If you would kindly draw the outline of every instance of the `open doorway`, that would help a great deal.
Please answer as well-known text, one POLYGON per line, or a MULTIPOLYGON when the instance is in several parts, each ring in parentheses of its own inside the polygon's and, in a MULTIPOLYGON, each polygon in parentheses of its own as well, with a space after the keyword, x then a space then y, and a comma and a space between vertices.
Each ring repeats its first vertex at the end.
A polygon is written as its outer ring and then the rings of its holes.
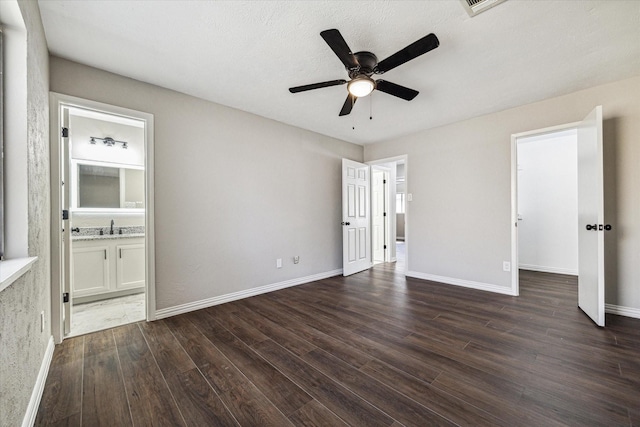
POLYGON ((396 157, 368 162, 372 171, 372 197, 371 201, 372 209, 372 253, 373 264, 388 263, 395 263, 395 270, 403 275, 407 271, 406 228, 406 214, 407 184, 406 180, 407 156, 396 157))
POLYGON ((512 237, 512 275, 514 295, 520 294, 520 284, 534 284, 541 280, 557 280, 567 286, 577 286, 579 250, 578 238, 579 234, 578 201, 578 140, 577 131, 579 123, 571 123, 564 125, 521 133, 512 136, 512 210, 514 230, 512 237))
POLYGON ((57 135, 52 140, 52 316, 54 339, 58 342, 65 338, 152 318, 155 311, 153 277, 153 210, 152 115, 70 97, 54 94, 52 98, 52 135, 57 135))
POLYGON ((372 260, 374 265, 379 263, 390 262, 391 228, 391 216, 389 210, 389 204, 390 171, 387 167, 379 166, 371 166, 371 226, 372 260))
MULTIPOLYGON (((529 142, 535 144, 547 136, 556 137, 572 136, 574 131, 576 136, 576 193, 577 207, 575 216, 577 220, 570 230, 561 230, 571 233, 577 229, 577 263, 568 266, 577 265, 577 291, 578 307, 599 326, 605 326, 605 317, 604 232, 612 229, 611 224, 605 224, 604 211, 602 106, 596 106, 582 121, 554 127, 512 135, 512 166, 511 170, 512 196, 512 263, 512 295, 519 295, 520 290, 519 275, 520 256, 519 237, 522 227, 518 223, 527 221, 527 213, 521 211, 519 205, 519 146, 518 142, 530 138, 529 142)), ((546 209, 557 212, 560 201, 556 196, 555 202, 546 209)), ((550 230, 540 228, 540 224, 533 235, 539 240, 538 236, 550 230)), ((545 163, 551 163, 555 160, 547 156, 545 163)), ((556 188, 546 188, 545 192, 553 192, 556 188)), ((553 226, 547 225, 552 231, 559 232, 553 226)), ((508 271, 509 263, 505 263, 505 270, 508 271)), ((545 260, 545 257, 538 256, 538 260, 545 260)), ((567 246, 574 246, 574 242, 569 242, 567 246)), ((565 195, 559 198, 571 198, 565 195)), ((565 171, 568 166, 561 166, 565 171)))
POLYGON ((577 130, 572 128, 566 130, 517 138, 517 161, 518 177, 517 181, 518 227, 518 269, 523 270, 578 276, 578 213, 577 190, 577 130))

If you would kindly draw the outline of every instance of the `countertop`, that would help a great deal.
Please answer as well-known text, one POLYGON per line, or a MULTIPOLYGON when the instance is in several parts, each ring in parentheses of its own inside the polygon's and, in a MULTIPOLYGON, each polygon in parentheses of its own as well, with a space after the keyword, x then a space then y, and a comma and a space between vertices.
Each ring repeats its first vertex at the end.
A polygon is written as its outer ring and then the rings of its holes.
POLYGON ((135 238, 145 237, 145 233, 129 233, 127 234, 108 234, 98 235, 100 234, 94 235, 82 235, 72 234, 71 239, 73 241, 103 240, 120 239, 135 238))

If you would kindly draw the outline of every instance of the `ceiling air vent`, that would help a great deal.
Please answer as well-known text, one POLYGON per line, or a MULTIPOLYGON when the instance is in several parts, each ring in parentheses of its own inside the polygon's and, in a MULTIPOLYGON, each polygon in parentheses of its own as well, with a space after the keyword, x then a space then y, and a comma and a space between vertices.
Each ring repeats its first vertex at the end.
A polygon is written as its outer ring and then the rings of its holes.
POLYGON ((470 17, 472 17, 507 0, 460 0, 470 17))

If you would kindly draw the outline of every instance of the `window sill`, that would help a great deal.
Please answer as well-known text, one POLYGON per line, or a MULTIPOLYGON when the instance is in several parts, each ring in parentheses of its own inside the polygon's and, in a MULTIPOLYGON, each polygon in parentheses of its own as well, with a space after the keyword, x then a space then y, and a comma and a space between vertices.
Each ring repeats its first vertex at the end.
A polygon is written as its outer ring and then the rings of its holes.
POLYGON ((31 257, 27 258, 20 258, 0 261, 0 293, 9 286, 16 280, 29 271, 37 259, 37 257, 31 257))

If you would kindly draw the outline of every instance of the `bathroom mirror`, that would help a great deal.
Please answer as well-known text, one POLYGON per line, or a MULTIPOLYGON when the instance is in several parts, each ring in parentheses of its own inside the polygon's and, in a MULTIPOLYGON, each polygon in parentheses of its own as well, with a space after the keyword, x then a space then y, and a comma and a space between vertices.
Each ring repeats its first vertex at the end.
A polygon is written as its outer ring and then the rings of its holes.
POLYGON ((84 161, 72 161, 72 180, 76 187, 72 189, 71 208, 77 211, 132 210, 144 210, 145 206, 144 175, 144 168, 136 166, 84 161))

